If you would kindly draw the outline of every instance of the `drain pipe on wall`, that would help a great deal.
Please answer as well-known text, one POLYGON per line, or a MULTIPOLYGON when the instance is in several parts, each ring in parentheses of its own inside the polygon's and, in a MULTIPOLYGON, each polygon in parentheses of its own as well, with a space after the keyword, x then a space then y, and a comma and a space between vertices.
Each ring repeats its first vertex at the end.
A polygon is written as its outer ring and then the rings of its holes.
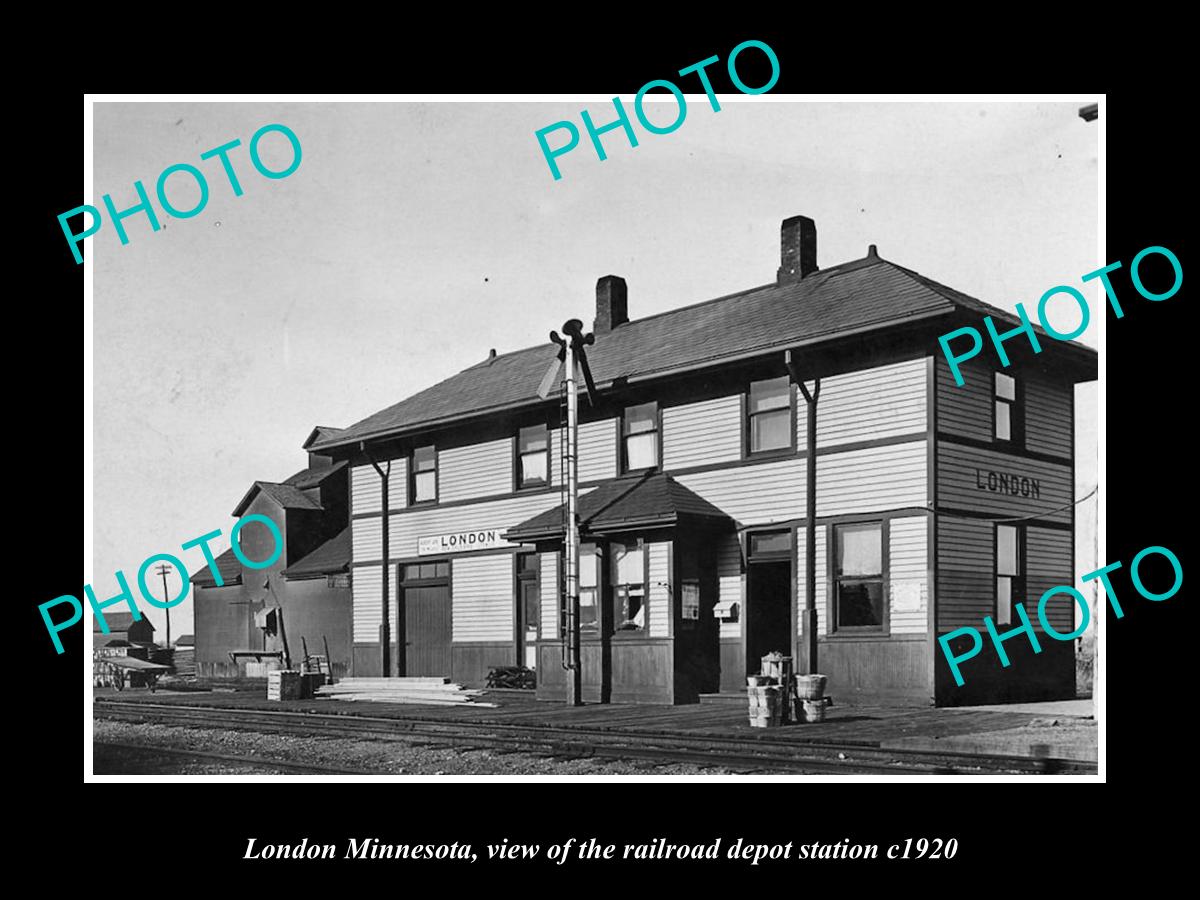
POLYGON ((368 449, 364 441, 360 441, 360 451, 364 453, 378 474, 381 482, 382 544, 383 569, 382 574, 382 618, 379 632, 381 673, 382 677, 392 677, 392 673, 390 647, 391 642, 390 627, 390 582, 389 541, 390 497, 389 486, 391 463, 390 458, 386 463, 386 468, 382 468, 368 449))

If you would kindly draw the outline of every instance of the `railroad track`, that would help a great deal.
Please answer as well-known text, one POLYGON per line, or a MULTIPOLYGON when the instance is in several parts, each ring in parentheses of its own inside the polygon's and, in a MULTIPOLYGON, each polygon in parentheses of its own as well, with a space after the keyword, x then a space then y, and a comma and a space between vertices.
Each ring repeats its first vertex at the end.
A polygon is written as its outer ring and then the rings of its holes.
POLYGON ((402 719, 345 714, 328 714, 102 700, 96 698, 94 717, 197 727, 237 729, 269 733, 343 737, 355 736, 464 747, 502 749, 558 757, 635 759, 658 765, 680 763, 745 771, 856 774, 1096 774, 1096 763, 1072 760, 995 754, 982 755, 941 751, 885 749, 872 745, 845 743, 815 743, 714 735, 695 736, 654 731, 504 724, 413 717, 402 719))
POLYGON ((181 757, 200 761, 217 762, 283 770, 288 773, 305 774, 367 775, 384 774, 377 771, 329 766, 316 763, 302 763, 270 757, 234 755, 207 751, 200 751, 149 744, 132 744, 109 741, 93 741, 94 748, 107 748, 140 755, 181 757))

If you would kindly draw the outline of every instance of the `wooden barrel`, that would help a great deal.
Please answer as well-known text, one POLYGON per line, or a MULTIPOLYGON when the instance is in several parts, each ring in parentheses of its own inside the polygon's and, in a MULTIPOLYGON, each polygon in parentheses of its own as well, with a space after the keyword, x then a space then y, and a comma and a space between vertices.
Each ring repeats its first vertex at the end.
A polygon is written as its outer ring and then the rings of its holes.
POLYGON ((748 711, 751 727, 773 727, 778 725, 780 721, 782 696, 783 687, 775 685, 770 686, 751 686, 747 688, 748 706, 748 711))
POLYGON ((825 721, 825 712, 826 706, 823 700, 801 700, 800 705, 800 710, 803 722, 808 723, 816 723, 825 721))
POLYGON ((812 675, 799 675, 795 676, 796 693, 798 698, 802 700, 818 700, 823 699, 828 676, 817 674, 812 675))

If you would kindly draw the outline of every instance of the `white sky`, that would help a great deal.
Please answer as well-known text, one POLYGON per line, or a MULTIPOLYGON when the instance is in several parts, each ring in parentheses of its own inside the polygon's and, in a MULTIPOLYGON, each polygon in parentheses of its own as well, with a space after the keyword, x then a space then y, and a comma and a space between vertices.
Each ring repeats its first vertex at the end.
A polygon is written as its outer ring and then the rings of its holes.
MULTIPOLYGON (((821 267, 862 257, 873 242, 883 257, 1008 310, 1021 300, 1032 313, 1042 292, 1100 267, 1097 249, 1097 128, 1076 115, 1080 103, 833 104, 722 96, 718 114, 702 95, 690 97, 686 122, 670 135, 639 134, 637 149, 618 130, 603 136, 609 160, 598 162, 584 132, 579 148, 558 159, 564 178, 553 181, 533 135, 536 130, 588 108, 598 125, 610 120, 611 103, 98 103, 94 113, 94 206, 109 192, 119 210, 136 204, 132 183, 140 178, 152 197, 158 173, 173 163, 190 162, 209 176, 210 202, 194 219, 172 219, 154 202, 165 228, 155 234, 141 213, 124 221, 131 242, 122 248, 110 221, 86 244, 95 264, 94 570, 86 574, 101 599, 116 593, 115 569, 134 581, 141 561, 155 552, 175 552, 195 571, 204 564, 199 551, 179 552, 179 544, 219 527, 226 549, 232 509, 254 480, 280 481, 306 464, 300 445, 314 425, 346 426, 498 351, 535 345, 570 316, 592 321, 595 278, 612 273, 627 279, 632 319, 770 282, 778 265, 780 221, 798 213, 816 219, 821 267), (285 180, 266 180, 251 167, 246 146, 259 126, 277 122, 293 128, 303 147, 303 163, 285 180), (201 162, 200 153, 236 138, 243 144, 230 154, 245 193, 235 199, 217 161, 201 162)), ((1095 384, 1079 389, 1077 481, 1085 494, 1095 483, 1095 384)), ((1079 509, 1078 572, 1091 561, 1093 498, 1079 509)), ((273 134, 261 144, 268 166, 282 169, 290 159, 285 139, 273 134)), ((169 181, 169 198, 181 209, 194 205, 196 190, 182 174, 169 181)), ((1103 304, 1097 287, 1087 287, 1094 321, 1080 340, 1095 347, 1103 304)), ((191 599, 172 611, 172 637, 191 631, 191 599)), ((139 602, 163 638, 163 612, 139 602)), ((669 122, 674 108, 650 112, 652 122, 669 122)), ((1079 320, 1054 319, 1064 331, 1079 320)))

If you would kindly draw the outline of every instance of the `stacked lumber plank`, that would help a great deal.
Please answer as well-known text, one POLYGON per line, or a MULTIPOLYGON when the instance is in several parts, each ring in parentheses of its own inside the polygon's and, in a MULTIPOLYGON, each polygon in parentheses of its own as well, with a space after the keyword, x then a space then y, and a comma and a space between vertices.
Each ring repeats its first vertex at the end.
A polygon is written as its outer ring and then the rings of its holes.
POLYGON ((344 678, 331 685, 321 685, 316 692, 316 696, 337 700, 383 702, 405 704, 449 706, 468 705, 494 708, 496 704, 475 700, 484 691, 467 689, 442 677, 399 677, 395 678, 344 678))

